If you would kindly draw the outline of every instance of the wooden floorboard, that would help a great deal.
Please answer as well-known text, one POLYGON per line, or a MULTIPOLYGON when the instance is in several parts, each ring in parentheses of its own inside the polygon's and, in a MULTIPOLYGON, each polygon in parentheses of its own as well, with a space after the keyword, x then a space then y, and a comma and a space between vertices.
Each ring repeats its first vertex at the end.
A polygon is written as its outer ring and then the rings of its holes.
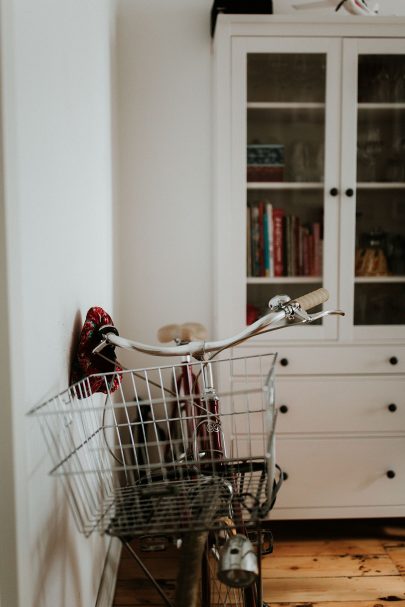
POLYGON ((403 547, 387 547, 387 553, 389 557, 393 562, 401 575, 405 577, 405 546, 403 547))
POLYGON ((398 576, 385 576, 383 577, 353 577, 349 578, 335 577, 313 577, 265 579, 263 584, 265 600, 287 603, 287 604, 299 602, 311 603, 323 601, 348 602, 359 600, 379 601, 395 596, 396 598, 405 600, 405 580, 398 576))
MULTIPOLYGON (((392 606, 405 607, 405 518, 392 521, 371 520, 367 521, 274 522, 271 528, 275 538, 273 554, 263 559, 263 578, 264 598, 271 607, 385 607, 392 606)), ((119 570, 113 607, 162 607, 162 600, 143 575, 140 568, 124 550, 119 570)), ((172 545, 167 551, 152 553, 142 553, 145 562, 162 585, 169 598, 174 597, 178 552, 172 545)))
POLYGON ((389 576, 398 575, 398 570, 392 559, 387 555, 357 555, 309 556, 279 556, 275 553, 263 560, 263 576, 265 579, 270 578, 284 578, 307 577, 311 578, 328 577, 340 577, 389 576))

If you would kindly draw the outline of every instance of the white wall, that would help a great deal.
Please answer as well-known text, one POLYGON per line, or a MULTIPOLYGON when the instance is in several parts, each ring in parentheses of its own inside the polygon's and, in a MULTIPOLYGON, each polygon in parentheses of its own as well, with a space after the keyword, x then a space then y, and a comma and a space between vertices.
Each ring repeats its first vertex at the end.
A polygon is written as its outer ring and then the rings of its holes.
MULTIPOLYGON (((2 5, 2 72, 5 185, 5 221, 0 236, 6 235, 7 266, 0 269, 1 285, 6 288, 10 343, 10 398, 2 385, 2 418, 0 438, 8 459, 2 461, 2 514, 0 528, 2 556, 0 582, 2 604, 8 607, 91 607, 95 603, 105 552, 105 542, 96 537, 87 541, 76 532, 57 482, 46 475, 50 464, 38 427, 24 415, 29 408, 67 385, 72 345, 88 308, 98 304, 113 313, 111 140, 110 133, 110 8, 108 0, 3 0, 2 5)), ((7 344, 2 349, 2 361, 7 355, 7 344)))
POLYGON ((210 0, 117 0, 117 84, 118 150, 116 176, 120 209, 119 241, 120 277, 120 298, 119 313, 121 334, 155 343, 156 329, 164 323, 196 320, 211 326, 212 281, 211 276, 211 48, 209 29, 210 0))

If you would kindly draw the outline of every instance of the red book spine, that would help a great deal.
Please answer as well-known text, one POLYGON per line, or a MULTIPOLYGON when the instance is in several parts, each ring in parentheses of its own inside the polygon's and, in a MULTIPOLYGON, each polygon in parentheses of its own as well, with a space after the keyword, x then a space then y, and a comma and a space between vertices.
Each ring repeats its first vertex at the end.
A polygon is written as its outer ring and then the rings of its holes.
POLYGON ((259 220, 259 276, 263 277, 265 274, 264 250, 264 203, 260 202, 258 206, 259 220))
POLYGON ((305 276, 309 276, 310 274, 310 262, 309 255, 310 257, 309 244, 309 232, 308 228, 304 228, 303 239, 303 275, 305 276))
POLYGON ((314 244, 315 244, 313 231, 309 235, 309 275, 311 276, 315 276, 315 248, 314 244))
POLYGON ((283 276, 283 219, 284 213, 283 209, 275 208, 273 210, 273 249, 274 271, 274 276, 276 277, 283 276))

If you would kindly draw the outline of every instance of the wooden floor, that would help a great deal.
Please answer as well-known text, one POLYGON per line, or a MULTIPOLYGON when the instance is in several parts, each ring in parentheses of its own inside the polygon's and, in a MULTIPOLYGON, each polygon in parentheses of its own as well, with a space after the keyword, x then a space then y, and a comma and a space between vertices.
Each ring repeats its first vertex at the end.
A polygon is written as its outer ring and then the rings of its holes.
MULTIPOLYGON (((385 521, 274 522, 271 527, 274 535, 274 553, 264 558, 263 575, 264 598, 271 607, 291 607, 300 605, 307 607, 381 607, 395 604, 399 607, 405 607, 405 519, 385 521)), ((143 576, 139 568, 127 554, 123 552, 117 582, 114 607, 156 607, 162 605, 162 601, 143 576)), ((177 562, 177 549, 171 548, 167 551, 146 554, 146 561, 161 582, 169 596, 173 596, 174 583, 177 562)))

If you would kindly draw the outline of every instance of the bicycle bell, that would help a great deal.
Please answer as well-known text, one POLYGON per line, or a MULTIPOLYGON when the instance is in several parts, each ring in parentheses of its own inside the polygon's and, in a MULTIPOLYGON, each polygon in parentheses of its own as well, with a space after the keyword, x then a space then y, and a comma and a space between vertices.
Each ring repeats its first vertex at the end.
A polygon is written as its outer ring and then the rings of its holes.
POLYGON ((220 581, 229 586, 237 588, 248 587, 255 581, 259 574, 256 554, 252 544, 248 538, 242 535, 237 534, 229 538, 222 549, 218 565, 217 576, 220 581))

